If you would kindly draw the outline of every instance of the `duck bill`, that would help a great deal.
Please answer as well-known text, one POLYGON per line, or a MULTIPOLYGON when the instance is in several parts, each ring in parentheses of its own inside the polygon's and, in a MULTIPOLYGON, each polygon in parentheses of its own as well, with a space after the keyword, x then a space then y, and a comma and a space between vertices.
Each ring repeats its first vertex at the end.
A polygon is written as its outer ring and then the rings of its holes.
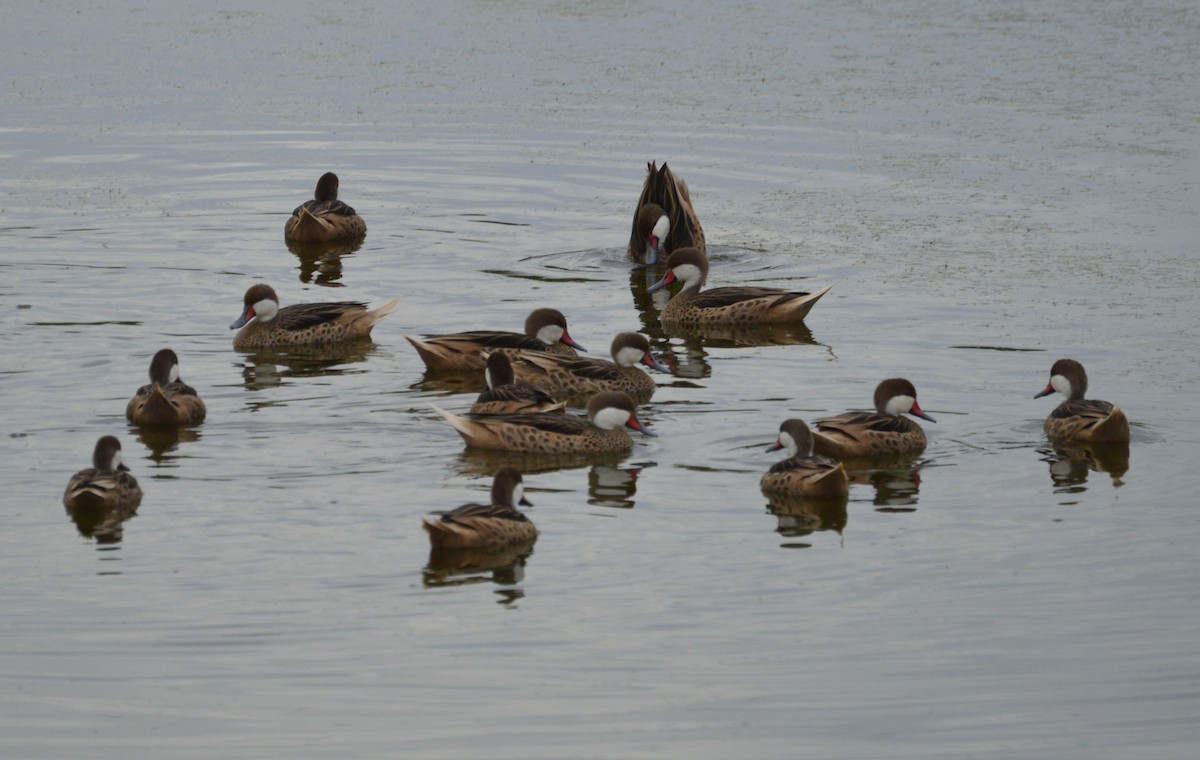
POLYGON ((526 497, 522 496, 518 503, 518 505, 530 507, 534 505, 529 501, 526 497))
POLYGON ((642 363, 651 368, 663 373, 672 374, 671 369, 655 360, 653 356, 648 352, 642 359, 642 363))
POLYGON ((650 437, 657 437, 658 434, 647 428, 638 421, 632 414, 626 424, 629 427, 640 432, 644 435, 650 437))
POLYGON ((668 270, 665 276, 661 279, 647 288, 647 292, 653 292, 659 290, 675 281, 675 277, 674 270, 668 270))
POLYGON ((649 237, 644 258, 644 264, 653 264, 657 263, 659 242, 658 238, 653 235, 649 237))
POLYGON ((1040 398, 1049 395, 1053 394, 1055 390, 1052 385, 1053 384, 1048 384, 1041 392, 1035 394, 1034 398, 1040 398))
POLYGON ((564 329, 560 342, 561 342, 579 351, 587 353, 587 350, 579 344, 570 336, 568 332, 564 329))
POLYGON ((230 329, 236 329, 243 326, 251 319, 255 316, 255 314, 252 306, 247 306, 239 318, 230 325, 230 329))
POLYGON ((936 423, 936 420, 923 411, 915 401, 910 409, 910 413, 927 421, 936 423))
POLYGON ((784 448, 782 442, 777 439, 775 443, 768 447, 766 450, 768 453, 777 451, 784 448))

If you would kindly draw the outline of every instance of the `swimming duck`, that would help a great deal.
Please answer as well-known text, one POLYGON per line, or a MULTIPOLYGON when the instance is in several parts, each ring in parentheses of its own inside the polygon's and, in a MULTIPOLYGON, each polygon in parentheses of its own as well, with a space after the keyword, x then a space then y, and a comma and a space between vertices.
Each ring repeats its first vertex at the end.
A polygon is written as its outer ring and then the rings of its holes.
POLYGON ((517 349, 544 351, 576 356, 576 351, 587 351, 568 334, 566 317, 556 309, 540 308, 530 313, 525 322, 523 334, 513 332, 480 330, 450 334, 427 336, 422 340, 409 336, 404 336, 416 349, 430 371, 477 370, 486 368, 485 351, 489 353, 517 349))
POLYGON ((425 517, 422 524, 429 536, 432 547, 438 550, 477 548, 499 548, 519 544, 532 544, 538 536, 537 527, 514 505, 533 506, 524 496, 522 475, 511 467, 502 467, 495 474, 491 491, 490 505, 468 504, 436 517, 425 517))
POLYGON ((656 263, 660 255, 667 255, 678 248, 691 247, 705 250, 704 233, 692 206, 686 183, 671 172, 666 163, 659 169, 654 162, 647 162, 648 172, 634 215, 630 242, 627 251, 627 257, 633 261, 648 264, 656 263))
POLYGON ((848 495, 848 482, 846 473, 841 464, 827 457, 813 454, 813 436, 803 419, 791 418, 781 424, 776 442, 768 448, 768 452, 787 449, 790 458, 778 462, 771 466, 760 482, 761 489, 766 492, 779 492, 791 495, 821 498, 840 498, 848 495))
POLYGON ((892 378, 880 382, 874 393, 875 412, 850 412, 833 417, 817 420, 813 446, 816 453, 840 459, 897 454, 915 454, 921 452, 926 444, 925 433, 918 424, 900 415, 909 413, 931 422, 936 421, 919 408, 915 387, 905 378, 892 378))
POLYGON ((513 369, 519 379, 545 389, 556 398, 570 398, 589 397, 602 391, 620 391, 626 393, 637 402, 644 403, 650 399, 657 387, 650 376, 635 367, 639 363, 670 375, 671 370, 653 359, 647 337, 635 332, 623 332, 616 336, 611 345, 612 361, 597 358, 569 357, 541 352, 518 351, 513 358, 513 369))
POLYGON ((595 395, 588 404, 586 417, 562 414, 469 415, 457 416, 433 406, 457 431, 469 447, 546 454, 589 454, 622 453, 632 450, 632 439, 622 428, 629 427, 651 437, 657 435, 638 422, 633 401, 626 393, 607 392, 595 395))
POLYGON ((321 176, 317 183, 313 199, 298 206, 285 224, 285 238, 303 242, 326 242, 361 237, 367 232, 365 222, 354 209, 338 199, 339 180, 335 173, 329 172, 321 176))
POLYGON ((307 345, 322 346, 349 342, 369 335, 374 325, 391 313, 399 301, 398 297, 370 312, 362 302, 337 302, 296 304, 280 308, 277 294, 269 285, 261 283, 248 288, 244 296, 244 308, 241 316, 231 325, 230 329, 242 328, 234 338, 234 349, 241 350, 307 345))
POLYGON ((136 480, 121 460, 121 445, 115 436, 103 436, 97 440, 93 455, 93 467, 79 471, 71 478, 64 494, 64 504, 69 509, 127 509, 138 505, 142 497, 142 492, 136 480))
POLYGON ((833 286, 827 286, 813 293, 785 291, 781 289, 746 286, 712 288, 703 292, 699 289, 705 284, 710 262, 704 251, 697 248, 682 248, 673 252, 667 259, 667 274, 661 279, 647 288, 648 292, 656 291, 678 280, 683 283, 683 288, 673 296, 661 312, 660 320, 664 326, 675 324, 682 326, 714 324, 749 324, 792 323, 802 321, 814 305, 833 286))
POLYGON ((473 414, 504 414, 537 413, 552 411, 561 411, 565 406, 544 389, 530 383, 516 383, 511 362, 507 353, 496 352, 488 355, 485 373, 488 388, 479 395, 469 411, 473 414))
POLYGON ((1069 359, 1060 359, 1052 365, 1049 383, 1035 398, 1059 392, 1068 397, 1044 421, 1044 430, 1051 440, 1099 443, 1126 443, 1130 441, 1129 422, 1123 411, 1110 402, 1084 398, 1088 384, 1086 372, 1079 362, 1069 359))
POLYGON ((206 418, 206 407, 194 389, 183 382, 180 376, 177 356, 173 350, 165 347, 155 354, 149 368, 150 384, 141 386, 127 405, 126 414, 127 419, 137 425, 158 426, 181 426, 198 424, 206 418))

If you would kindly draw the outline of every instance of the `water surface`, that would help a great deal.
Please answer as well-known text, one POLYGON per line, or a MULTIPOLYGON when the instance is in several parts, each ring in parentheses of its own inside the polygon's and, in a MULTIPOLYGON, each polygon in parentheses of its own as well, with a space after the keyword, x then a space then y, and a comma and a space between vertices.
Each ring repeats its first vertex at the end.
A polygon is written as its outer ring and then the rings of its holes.
POLYGON ((811 757, 1191 757, 1200 735, 1193 464, 1197 451, 1196 187, 1198 103, 1193 60, 1200 18, 1189 3, 890 3, 743 6, 594 3, 328 7, 12 9, 2 32, 0 269, 3 525, 0 748, 11 757, 466 757, 782 757, 804 750, 811 757), (428 377, 403 335, 488 327, 514 330, 540 305, 562 308, 578 341, 601 356, 617 331, 642 329, 676 370, 638 416, 661 435, 612 460, 521 462, 541 536, 531 556, 432 566, 420 515, 485 497, 500 456, 467 451, 427 404, 463 411, 479 384, 428 377), (647 160, 668 161, 688 182, 714 258, 709 284, 835 285, 801 330, 667 337, 643 288, 657 277, 623 261, 630 219, 647 160), (857 471, 846 505, 772 504, 757 489, 779 421, 867 407, 876 381, 909 376, 936 423, 921 458, 857 471), (404 299, 368 344, 336 357, 263 356, 232 351, 230 330, 246 287, 270 281, 284 301, 404 299), (1135 423, 1127 463, 1054 450, 1040 432, 1054 401, 1032 399, 1061 355, 1086 364, 1094 396, 1118 402, 1135 423), (64 513, 60 493, 101 434, 117 434, 146 495, 136 515, 99 536, 64 513), (206 423, 175 437, 128 428, 122 411, 157 348, 170 345, 210 409, 206 423), (316 256, 284 244, 283 219, 331 168, 370 229, 361 248, 316 256))

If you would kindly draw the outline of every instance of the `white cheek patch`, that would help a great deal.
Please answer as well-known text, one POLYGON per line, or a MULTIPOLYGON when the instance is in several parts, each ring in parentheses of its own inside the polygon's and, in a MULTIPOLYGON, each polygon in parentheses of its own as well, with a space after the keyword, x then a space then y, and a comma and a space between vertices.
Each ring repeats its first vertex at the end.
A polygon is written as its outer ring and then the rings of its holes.
POLYGON ((178 364, 174 364, 171 368, 168 377, 168 384, 178 382, 180 375, 178 364))
POLYGON ((561 341, 564 333, 564 329, 557 325, 548 325, 543 327, 537 332, 536 337, 544 343, 551 345, 555 344, 561 341))
POLYGON ((1072 391, 1072 387, 1070 382, 1065 376, 1056 374, 1051 377, 1050 382, 1051 386, 1058 392, 1070 398, 1072 391))
POLYGON ((917 400, 913 396, 899 395, 891 398, 885 408, 885 413, 896 416, 909 412, 917 400))
POLYGON ((121 453, 118 451, 113 454, 109 469, 112 470, 119 470, 123 463, 121 453))
POLYGON ((673 270, 676 278, 683 283, 687 287, 698 283, 701 275, 700 269, 694 265, 690 264, 683 264, 676 266, 673 270))
POLYGON ((268 322, 274 318, 278 311, 278 305, 275 301, 268 299, 264 299, 255 303, 252 307, 259 322, 268 322))
POLYGON ((514 506, 520 504, 520 503, 524 497, 524 489, 523 484, 517 483, 513 490, 512 499, 512 503, 514 506))
POLYGON ((669 218, 664 214, 657 222, 651 232, 651 235, 657 239, 660 247, 669 234, 670 227, 669 218))
POLYGON ((624 347, 619 349, 614 358, 617 364, 623 367, 633 367, 641 360, 644 354, 640 349, 632 347, 624 347))
POLYGON ((781 442, 790 456, 795 456, 799 450, 796 442, 791 434, 786 432, 781 431, 778 437, 780 444, 781 442))
POLYGON ((611 430, 618 429, 624 426, 629 419, 630 415, 628 411, 614 407, 607 407, 598 411, 594 418, 593 422, 599 427, 605 430, 611 430))

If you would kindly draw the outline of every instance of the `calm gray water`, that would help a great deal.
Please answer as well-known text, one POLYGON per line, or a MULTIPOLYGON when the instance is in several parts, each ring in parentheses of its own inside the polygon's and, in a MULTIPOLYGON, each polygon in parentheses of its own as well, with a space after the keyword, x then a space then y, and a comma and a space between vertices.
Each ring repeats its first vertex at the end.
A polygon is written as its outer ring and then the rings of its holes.
POLYGON ((1196 205, 1200 111, 1195 61, 1200 15, 1192 2, 831 3, 760 5, 590 3, 252 4, 243 12, 198 3, 182 10, 130 5, 82 10, 30 3, 8 10, 0 37, 0 351, 1 355, 0 754, 6 757, 573 757, 1193 758, 1200 738, 1196 377, 1200 371, 1196 205), (602 356, 615 332, 643 328, 678 368, 639 415, 661 435, 617 460, 525 469, 540 541, 526 560, 471 571, 431 567, 420 515, 485 497, 498 458, 467 452, 426 403, 463 411, 471 389, 429 377, 402 335, 485 327, 514 329, 539 305, 564 309, 578 341, 602 356), (688 181, 714 257, 710 284, 836 285, 800 331, 758 338, 665 338, 642 291, 648 278, 622 259, 646 160, 666 161, 688 181), (877 380, 907 375, 938 422, 916 464, 856 473, 846 508, 769 507, 757 488, 779 421, 865 407, 877 380), (315 363, 235 353, 228 328, 254 281, 272 282, 284 302, 404 297, 367 349, 315 363), (1057 401, 1032 398, 1062 355, 1085 363, 1094 396, 1118 402, 1135 422, 1127 467, 1068 459, 1045 444, 1040 422, 1057 401), (86 538, 61 507, 62 488, 108 433, 118 435, 146 497, 134 518, 86 538), (178 351, 184 376, 208 402, 209 421, 176 439, 148 438, 125 424, 123 408, 160 346, 178 351), (314 262, 284 246, 283 220, 330 168, 370 228, 362 249, 314 262))

